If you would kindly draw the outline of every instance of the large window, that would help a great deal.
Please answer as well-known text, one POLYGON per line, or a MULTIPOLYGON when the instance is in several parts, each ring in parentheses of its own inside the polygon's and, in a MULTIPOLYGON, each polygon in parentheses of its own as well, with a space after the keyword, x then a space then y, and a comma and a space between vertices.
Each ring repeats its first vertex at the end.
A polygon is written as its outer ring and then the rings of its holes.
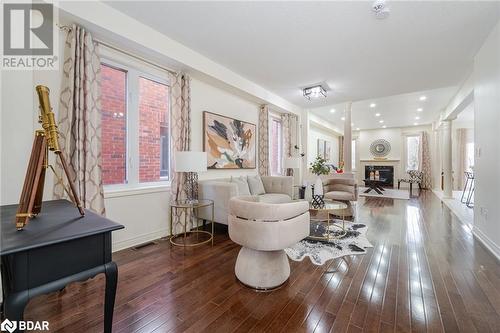
POLYGON ((474 143, 472 142, 470 142, 466 144, 466 153, 465 170, 468 171, 472 171, 472 170, 474 166, 474 143))
POLYGON ((413 170, 418 170, 419 166, 419 162, 420 156, 419 154, 420 150, 420 136, 416 135, 414 136, 407 136, 406 139, 406 171, 413 170))
POLYGON ((269 140, 269 153, 270 167, 271 175, 280 175, 282 172, 282 162, 283 158, 282 147, 282 123, 280 118, 274 117, 270 117, 269 140))
POLYGON ((119 184, 123 184, 127 182, 127 132, 127 72, 123 70, 119 69, 103 64, 101 68, 101 92, 102 96, 101 100, 102 114, 101 134, 102 150, 102 177, 104 185, 119 184))
POLYGON ((166 73, 152 68, 136 60, 120 55, 117 61, 103 60, 101 70, 102 122, 102 172, 104 185, 125 186, 136 187, 146 183, 150 185, 163 182, 169 180, 170 170, 169 166, 170 154, 169 131, 169 102, 170 91, 166 73))

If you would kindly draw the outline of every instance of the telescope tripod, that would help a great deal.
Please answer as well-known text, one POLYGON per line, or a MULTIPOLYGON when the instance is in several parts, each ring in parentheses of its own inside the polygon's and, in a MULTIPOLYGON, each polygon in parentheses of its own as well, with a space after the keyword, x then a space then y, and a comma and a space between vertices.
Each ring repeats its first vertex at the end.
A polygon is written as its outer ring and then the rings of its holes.
MULTIPOLYGON (((37 216, 41 211, 42 202, 46 169, 49 168, 53 171, 56 178, 62 183, 62 179, 57 175, 52 165, 49 164, 48 157, 49 148, 44 130, 36 130, 35 136, 29 162, 21 195, 18 210, 16 216, 16 229, 21 231, 28 222, 30 218, 37 216)), ((65 191, 77 207, 82 217, 85 213, 70 177, 69 170, 65 159, 61 151, 57 150, 54 152, 58 156, 69 184, 69 190, 63 185, 65 191)))

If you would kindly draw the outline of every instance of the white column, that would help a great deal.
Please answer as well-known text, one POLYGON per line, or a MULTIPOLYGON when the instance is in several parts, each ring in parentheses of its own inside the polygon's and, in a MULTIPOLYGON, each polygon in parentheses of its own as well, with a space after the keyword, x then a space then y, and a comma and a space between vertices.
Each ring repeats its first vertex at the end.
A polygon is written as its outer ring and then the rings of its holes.
POLYGON ((443 153, 442 157, 443 161, 444 184, 444 198, 452 198, 452 189, 453 185, 452 170, 452 139, 451 124, 451 120, 442 120, 443 148, 443 153))
POLYGON ((344 127, 344 143, 343 147, 344 165, 344 172, 348 173, 352 173, 352 137, 351 118, 351 114, 352 102, 347 102, 345 109, 345 113, 344 118, 345 116, 344 127))

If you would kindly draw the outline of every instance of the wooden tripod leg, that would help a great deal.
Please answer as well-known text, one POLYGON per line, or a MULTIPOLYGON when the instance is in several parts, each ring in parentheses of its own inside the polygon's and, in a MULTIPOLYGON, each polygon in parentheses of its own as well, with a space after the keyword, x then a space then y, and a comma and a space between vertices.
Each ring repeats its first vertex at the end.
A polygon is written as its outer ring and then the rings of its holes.
POLYGON ((46 171, 48 163, 48 148, 46 144, 43 153, 42 164, 42 168, 40 172, 40 177, 37 188, 37 192, 34 201, 32 212, 34 215, 38 215, 41 211, 43 198, 44 186, 46 171))
POLYGON ((36 132, 32 150, 27 170, 16 217, 16 227, 18 230, 22 230, 33 213, 33 208, 37 194, 39 191, 41 176, 44 166, 44 162, 46 154, 45 152, 47 145, 46 139, 42 132, 36 132))
POLYGON ((63 154, 59 152, 55 155, 59 156, 63 169, 68 181, 71 193, 73 200, 77 207, 81 215, 84 216, 85 212, 82 206, 73 183, 71 180, 68 167, 63 154))

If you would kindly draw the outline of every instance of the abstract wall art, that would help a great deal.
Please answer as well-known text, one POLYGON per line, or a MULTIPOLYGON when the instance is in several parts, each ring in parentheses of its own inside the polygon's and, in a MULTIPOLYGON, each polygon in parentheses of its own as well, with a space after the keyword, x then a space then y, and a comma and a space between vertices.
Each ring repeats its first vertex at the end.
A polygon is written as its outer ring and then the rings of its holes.
POLYGON ((207 152, 208 158, 208 169, 256 169, 256 125, 246 122, 206 111, 203 111, 203 130, 204 134, 203 149, 207 152))

